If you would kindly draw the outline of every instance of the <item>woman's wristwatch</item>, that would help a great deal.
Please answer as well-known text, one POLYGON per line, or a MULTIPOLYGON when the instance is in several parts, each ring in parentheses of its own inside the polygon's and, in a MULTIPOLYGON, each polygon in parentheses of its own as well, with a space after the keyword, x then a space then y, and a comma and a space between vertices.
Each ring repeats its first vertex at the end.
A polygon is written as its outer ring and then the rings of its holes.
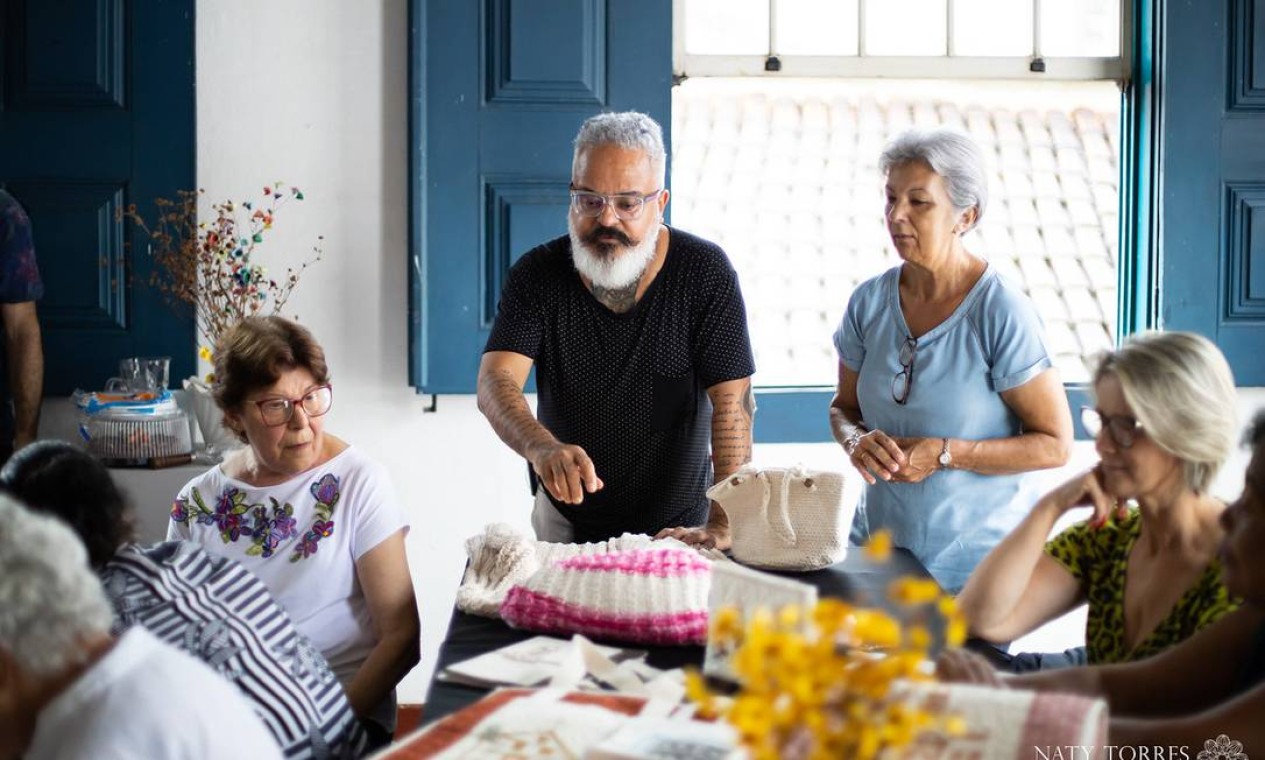
POLYGON ((949 447, 949 439, 944 437, 942 448, 937 460, 941 469, 949 469, 952 465, 952 456, 949 447))

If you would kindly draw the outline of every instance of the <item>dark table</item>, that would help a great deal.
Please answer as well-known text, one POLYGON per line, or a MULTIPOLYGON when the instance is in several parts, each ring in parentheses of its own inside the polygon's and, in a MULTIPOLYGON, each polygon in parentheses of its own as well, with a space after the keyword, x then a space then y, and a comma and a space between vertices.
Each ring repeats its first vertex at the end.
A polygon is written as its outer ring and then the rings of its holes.
MULTIPOLYGON (((432 678, 424 709, 424 722, 428 724, 473 703, 487 694, 489 690, 438 680, 437 676, 447 666, 537 635, 533 632, 513 629, 500 620, 471 615, 454 609, 445 639, 441 645, 435 673, 432 678)), ((844 561, 823 570, 800 573, 779 572, 775 574, 808 583, 817 587, 820 598, 840 598, 855 604, 891 609, 886 597, 888 584, 895 578, 909 576, 923 578, 930 577, 924 566, 907 550, 894 550, 890 559, 882 564, 869 561, 862 550, 853 547, 844 561)), ((705 649, 700 646, 636 646, 648 652, 646 660, 653 667, 667 669, 690 665, 701 666, 705 649)), ((621 643, 598 640, 598 643, 627 646, 621 643)))

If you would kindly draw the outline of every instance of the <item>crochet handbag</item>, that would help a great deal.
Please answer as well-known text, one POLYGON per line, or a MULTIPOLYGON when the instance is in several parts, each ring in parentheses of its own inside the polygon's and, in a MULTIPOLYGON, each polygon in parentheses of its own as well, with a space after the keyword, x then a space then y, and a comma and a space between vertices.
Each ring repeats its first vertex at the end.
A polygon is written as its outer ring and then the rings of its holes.
POLYGON ((688 548, 662 547, 572 556, 551 561, 525 580, 509 589, 500 608, 501 617, 513 627, 567 635, 578 633, 595 638, 632 643, 664 645, 701 644, 706 641, 711 570, 711 562, 688 548))
POLYGON ((727 513, 731 530, 733 558, 746 565, 771 569, 812 570, 829 566, 845 558, 849 528, 856 508, 855 500, 845 503, 844 475, 837 472, 809 470, 800 466, 759 468, 746 464, 740 470, 708 490, 707 495, 722 506, 727 513))

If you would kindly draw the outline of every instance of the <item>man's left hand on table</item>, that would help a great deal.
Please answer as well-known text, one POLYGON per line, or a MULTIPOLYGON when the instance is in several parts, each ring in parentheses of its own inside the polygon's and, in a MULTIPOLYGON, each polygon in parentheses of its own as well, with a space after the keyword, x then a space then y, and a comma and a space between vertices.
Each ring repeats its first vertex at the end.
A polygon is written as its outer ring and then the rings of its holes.
POLYGON ((664 529, 655 535, 655 539, 675 538, 690 546, 706 549, 714 549, 722 551, 729 549, 732 542, 728 529, 705 527, 678 527, 664 529))

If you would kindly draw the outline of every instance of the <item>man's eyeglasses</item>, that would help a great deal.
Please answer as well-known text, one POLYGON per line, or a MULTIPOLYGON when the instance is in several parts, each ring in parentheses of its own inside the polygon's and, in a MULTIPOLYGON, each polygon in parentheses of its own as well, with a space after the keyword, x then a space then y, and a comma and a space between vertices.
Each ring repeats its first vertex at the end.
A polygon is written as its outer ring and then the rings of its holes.
POLYGON ((916 352, 917 338, 907 337, 902 343, 899 354, 899 361, 903 369, 896 374, 893 380, 891 390, 893 401, 898 404, 902 405, 906 403, 912 386, 913 374, 913 365, 916 352))
POLYGON ((647 201, 658 197, 664 191, 660 189, 645 195, 634 193, 630 194, 606 195, 587 191, 571 190, 571 209, 578 215, 589 218, 595 218, 600 216, 609 204, 619 220, 629 221, 637 219, 641 214, 647 201))
POLYGON ((1138 436, 1142 434, 1143 430, 1141 423, 1133 417, 1125 415, 1107 415, 1094 408, 1083 406, 1081 410, 1081 421, 1086 431, 1095 438, 1105 429, 1115 444, 1123 449, 1131 448, 1138 436))
POLYGON ((281 397, 272 397, 255 401, 265 425, 272 427, 279 426, 287 423, 292 419, 296 405, 301 406, 305 415, 310 418, 322 416, 328 412, 332 406, 332 388, 327 384, 314 388, 298 399, 292 399, 281 397))

